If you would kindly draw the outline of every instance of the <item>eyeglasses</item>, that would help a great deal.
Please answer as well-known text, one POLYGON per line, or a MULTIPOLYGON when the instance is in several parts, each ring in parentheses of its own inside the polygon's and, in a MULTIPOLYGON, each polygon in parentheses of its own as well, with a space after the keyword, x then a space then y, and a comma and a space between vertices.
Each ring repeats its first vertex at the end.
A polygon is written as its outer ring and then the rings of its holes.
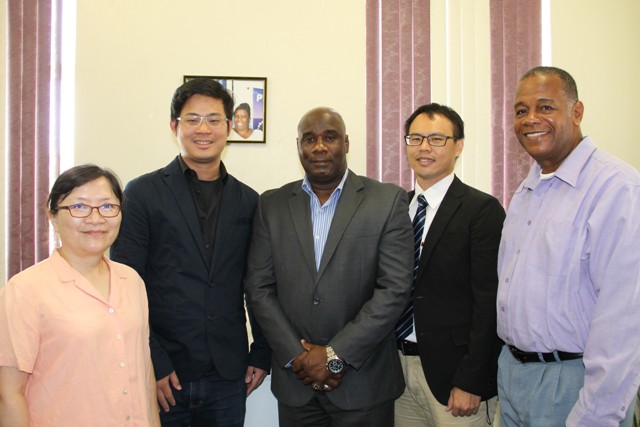
POLYGON ((108 203, 106 203, 99 206, 91 206, 84 204, 76 204, 65 206, 59 206, 55 209, 63 209, 68 210, 69 214, 73 217, 78 218, 84 218, 90 216, 95 208, 101 216, 105 218, 109 218, 116 217, 120 213, 121 209, 120 205, 108 203))
POLYGON ((429 145, 433 147, 440 147, 445 146, 448 139, 458 140, 458 138, 452 136, 448 136, 439 134, 433 134, 425 136, 420 134, 411 134, 404 137, 407 146, 418 146, 422 145, 423 141, 426 139, 429 145))
POLYGON ((198 115, 194 114, 187 114, 187 115, 176 118, 188 127, 193 128, 198 128, 204 120, 210 128, 217 128, 227 121, 227 120, 215 115, 203 116, 198 115))

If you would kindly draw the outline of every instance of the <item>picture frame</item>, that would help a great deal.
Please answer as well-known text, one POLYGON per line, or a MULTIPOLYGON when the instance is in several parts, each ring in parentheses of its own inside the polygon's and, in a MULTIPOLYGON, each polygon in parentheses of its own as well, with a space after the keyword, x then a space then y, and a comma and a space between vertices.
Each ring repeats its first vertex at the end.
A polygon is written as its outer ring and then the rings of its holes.
POLYGON ((232 124, 232 129, 227 142, 234 143, 266 143, 267 119, 267 77, 261 77, 209 76, 193 75, 184 75, 184 82, 196 78, 210 78, 215 80, 222 84, 230 93, 234 100, 234 110, 231 118, 232 124))

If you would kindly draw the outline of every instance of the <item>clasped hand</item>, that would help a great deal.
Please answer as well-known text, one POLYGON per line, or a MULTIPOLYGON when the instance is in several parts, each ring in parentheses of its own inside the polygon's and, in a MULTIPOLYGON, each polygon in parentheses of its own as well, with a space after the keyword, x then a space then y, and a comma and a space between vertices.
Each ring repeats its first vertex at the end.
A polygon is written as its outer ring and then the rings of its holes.
POLYGON ((343 374, 332 374, 326 369, 327 359, 326 347, 314 344, 301 340, 301 344, 305 350, 294 359, 291 370, 306 385, 313 384, 322 386, 326 384, 329 388, 324 387, 323 389, 328 392, 339 386, 341 382, 343 374))

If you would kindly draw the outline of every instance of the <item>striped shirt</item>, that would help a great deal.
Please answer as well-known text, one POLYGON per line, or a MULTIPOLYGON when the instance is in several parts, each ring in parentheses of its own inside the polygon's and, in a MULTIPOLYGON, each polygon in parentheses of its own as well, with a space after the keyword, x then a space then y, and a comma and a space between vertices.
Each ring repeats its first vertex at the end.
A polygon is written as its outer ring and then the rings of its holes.
POLYGON ((344 174, 340 182, 324 205, 321 205, 308 180, 307 176, 305 175, 302 185, 303 190, 310 196, 310 207, 314 242, 314 246, 316 269, 319 269, 320 263, 329 232, 331 224, 348 172, 348 169, 344 174))

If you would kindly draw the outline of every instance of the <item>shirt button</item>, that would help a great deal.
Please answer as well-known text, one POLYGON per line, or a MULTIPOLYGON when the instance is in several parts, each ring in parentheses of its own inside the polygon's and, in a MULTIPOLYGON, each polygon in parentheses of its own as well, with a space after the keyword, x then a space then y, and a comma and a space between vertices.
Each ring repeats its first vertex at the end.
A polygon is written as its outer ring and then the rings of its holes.
POLYGON ((316 240, 319 240, 320 238, 319 234, 318 236, 317 234, 315 237, 316 240))
POLYGON ((119 334, 116 334, 115 337, 115 339, 119 340, 123 337, 119 334))
POLYGON ((126 389, 124 389, 122 393, 124 394, 122 395, 127 395, 128 394, 128 390, 126 389))
POLYGON ((127 416, 126 419, 126 421, 130 421, 131 420, 131 416, 127 416))
POLYGON ((501 306, 500 309, 503 313, 505 310, 504 306, 501 306))
POLYGON ((520 249, 519 249, 515 252, 518 254, 520 254, 520 249))
POLYGON ((531 225, 531 220, 528 220, 527 223, 527 225, 531 225))
POLYGON ((112 314, 115 313, 115 309, 114 308, 110 308, 109 307, 108 312, 112 314))
POLYGON ((125 367, 125 362, 120 362, 119 365, 122 369, 123 368, 125 367))
POLYGON ((506 278, 505 281, 505 283, 509 283, 509 278, 506 278))

